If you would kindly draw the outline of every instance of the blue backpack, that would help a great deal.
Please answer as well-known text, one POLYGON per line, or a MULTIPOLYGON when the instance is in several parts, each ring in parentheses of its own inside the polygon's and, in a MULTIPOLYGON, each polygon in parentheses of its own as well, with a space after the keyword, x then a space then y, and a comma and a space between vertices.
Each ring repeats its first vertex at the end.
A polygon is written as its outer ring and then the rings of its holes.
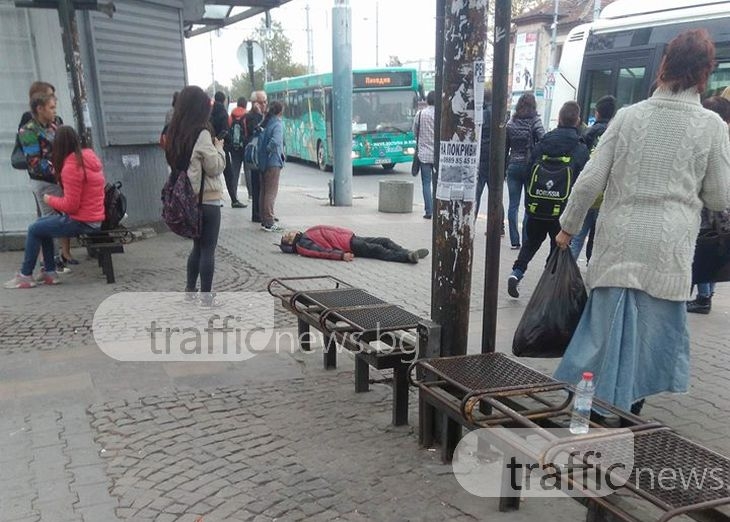
POLYGON ((244 149, 244 161, 245 165, 254 170, 259 170, 259 149, 262 133, 263 135, 263 128, 259 125, 252 130, 250 139, 244 149))

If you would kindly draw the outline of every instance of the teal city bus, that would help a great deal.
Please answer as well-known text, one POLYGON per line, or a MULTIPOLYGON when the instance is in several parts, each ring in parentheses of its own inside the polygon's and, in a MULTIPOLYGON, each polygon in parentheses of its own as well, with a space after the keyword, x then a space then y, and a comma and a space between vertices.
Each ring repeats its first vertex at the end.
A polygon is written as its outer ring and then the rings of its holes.
MULTIPOLYGON (((353 115, 352 130, 353 134, 352 161, 354 167, 379 165, 386 170, 391 170, 397 163, 412 162, 416 144, 412 129, 418 98, 418 83, 415 69, 397 68, 379 68, 353 71, 353 90, 352 99, 353 115)), ((287 156, 314 162, 323 170, 329 170, 333 164, 332 123, 332 73, 326 73, 284 79, 267 83, 264 87, 270 100, 279 100, 285 104, 284 121, 285 148, 287 156)))

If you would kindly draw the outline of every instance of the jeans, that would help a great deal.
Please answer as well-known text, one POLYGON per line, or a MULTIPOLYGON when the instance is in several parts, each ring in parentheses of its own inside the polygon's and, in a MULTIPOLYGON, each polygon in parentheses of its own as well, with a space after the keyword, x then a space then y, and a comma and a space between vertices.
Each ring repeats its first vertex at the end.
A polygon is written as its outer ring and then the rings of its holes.
POLYGON ((401 262, 405 263, 410 262, 409 257, 410 252, 386 237, 365 237, 353 236, 350 245, 353 253, 356 257, 380 259, 386 261, 401 262))
POLYGON ((712 283, 697 283, 697 297, 710 297, 714 294, 715 284, 714 282, 712 283))
POLYGON ((260 207, 261 178, 261 174, 259 170, 251 169, 250 173, 251 177, 251 191, 252 201, 251 205, 252 213, 252 222, 261 222, 260 207))
MULTIPOLYGON (((520 236, 517 223, 518 213, 521 201, 523 188, 526 194, 529 177, 529 165, 525 164, 518 164, 510 163, 507 168, 507 184, 509 196, 508 219, 510 240, 512 246, 520 245, 520 236)), ((522 224, 523 242, 527 242, 527 214, 525 213, 522 224)))
POLYGON ((54 272, 55 269, 53 238, 62 237, 72 237, 97 230, 98 228, 82 222, 76 221, 65 215, 56 215, 42 217, 29 226, 26 240, 24 258, 20 273, 27 276, 32 275, 33 269, 38 257, 39 251, 43 248, 43 261, 46 272, 54 272))
POLYGON ((198 277, 200 277, 201 292, 206 293, 211 292, 215 265, 215 251, 219 234, 221 218, 221 208, 217 205, 202 204, 202 227, 200 237, 193 240, 193 248, 189 255, 187 262, 187 275, 186 290, 191 291, 196 288, 198 277))
POLYGON ((432 203, 433 193, 432 182, 433 164, 427 163, 420 163, 420 170, 424 203, 425 209, 424 216, 432 216, 432 209, 433 201, 432 203))
MULTIPOLYGON (((598 217, 599 209, 595 209, 591 208, 586 215, 583 226, 579 233, 572 238, 570 244, 570 249, 574 259, 577 261, 582 250, 586 238, 591 230, 595 225, 598 217)), ((587 251, 587 258, 590 259, 590 256, 587 251)))
POLYGON ((512 275, 516 275, 520 280, 524 275, 529 263, 540 248, 547 235, 550 237, 550 253, 551 255, 556 247, 555 238, 561 229, 559 221, 556 219, 545 220, 541 219, 532 218, 527 221, 526 228, 527 232, 525 240, 520 250, 518 257, 513 266, 513 270, 512 275))

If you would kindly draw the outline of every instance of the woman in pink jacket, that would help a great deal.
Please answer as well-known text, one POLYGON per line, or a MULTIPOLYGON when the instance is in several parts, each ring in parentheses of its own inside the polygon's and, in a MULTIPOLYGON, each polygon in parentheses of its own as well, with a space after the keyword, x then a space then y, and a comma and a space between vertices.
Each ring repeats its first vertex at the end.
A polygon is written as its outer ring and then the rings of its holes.
POLYGON ((44 202, 62 214, 42 217, 29 226, 26 240, 24 260, 19 273, 4 285, 7 288, 30 288, 35 286, 32 274, 40 249, 43 249, 44 266, 36 280, 45 284, 56 284, 60 282, 56 273, 53 254, 53 237, 72 237, 100 229, 104 216, 104 194, 105 180, 101 162, 91 149, 82 149, 77 133, 70 126, 62 126, 57 129, 52 155, 52 161, 56 172, 60 173, 59 182, 63 189, 63 196, 44 195, 44 202))

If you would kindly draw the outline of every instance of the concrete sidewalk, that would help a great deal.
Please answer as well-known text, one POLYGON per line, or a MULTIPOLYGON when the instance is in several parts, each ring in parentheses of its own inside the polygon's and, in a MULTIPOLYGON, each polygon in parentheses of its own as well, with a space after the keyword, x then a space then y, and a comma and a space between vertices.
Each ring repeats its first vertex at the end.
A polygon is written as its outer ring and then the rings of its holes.
MULTIPOLYGON (((191 244, 168 233, 126 246, 126 254, 114 256, 117 284, 107 285, 93 259, 82 262, 59 286, 0 292, 0 467, 0 521, 132 521, 257 520, 574 520, 584 516, 585 510, 570 499, 528 500, 518 513, 498 514, 496 500, 474 497, 458 486, 449 466, 442 466, 436 452, 419 449, 414 429, 416 417, 415 400, 411 400, 411 427, 390 427, 390 389, 383 376, 372 370, 373 388, 368 394, 355 394, 351 359, 342 355, 337 371, 321 370, 321 353, 305 354, 289 346, 265 350, 254 358, 240 363, 122 363, 109 358, 95 346, 91 324, 97 306, 114 292, 180 291, 184 283, 184 263, 191 244)), ((249 211, 225 208, 217 259, 215 289, 221 291, 264 291, 270 277, 330 274, 427 318, 430 308, 430 257, 415 266, 361 259, 349 263, 308 259, 280 253, 274 243, 280 238, 249 222, 249 211)), ((689 395, 650 398, 644 413, 727 454, 730 414, 730 349, 726 332, 730 300, 721 287, 709 316, 691 316, 693 376, 689 395)), ((431 222, 422 219, 422 208, 406 215, 378 214, 375 194, 357 191, 352 208, 328 207, 325 187, 287 185, 285 178, 276 207, 284 224, 294 229, 324 223, 350 227, 360 235, 385 235, 410 248, 431 247, 431 222)), ((540 272, 537 261, 523 282, 523 296, 517 301, 500 292, 498 341, 499 351, 510 351, 512 335, 540 272)), ((485 222, 480 218, 476 232, 469 352, 478 352, 481 320, 485 222)), ((0 253, 0 276, 8 280, 20 264, 20 252, 0 253)), ((503 240, 501 270, 504 281, 515 255, 503 240)), ((295 325, 291 315, 276 313, 277 330, 290 333, 295 325)), ((549 372, 555 361, 533 360, 527 363, 549 372)))

